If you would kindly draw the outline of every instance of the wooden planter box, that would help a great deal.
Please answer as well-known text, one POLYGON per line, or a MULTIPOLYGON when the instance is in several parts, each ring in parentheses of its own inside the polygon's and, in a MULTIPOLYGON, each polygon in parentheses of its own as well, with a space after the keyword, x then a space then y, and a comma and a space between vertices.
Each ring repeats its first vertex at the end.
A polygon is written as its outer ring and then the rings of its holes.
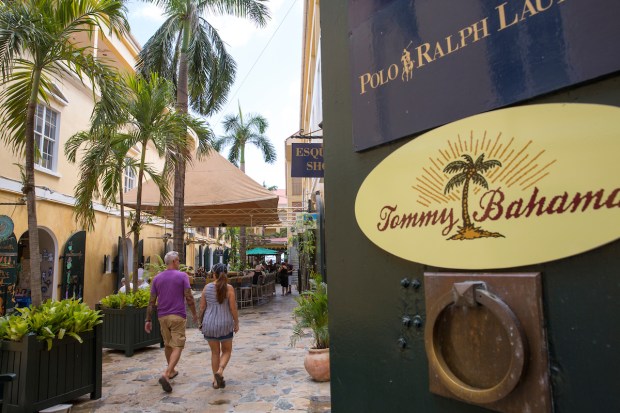
POLYGON ((148 334, 144 331, 144 327, 146 316, 146 308, 137 308, 129 306, 122 309, 118 309, 104 308, 97 304, 97 309, 101 311, 103 318, 102 347, 123 350, 126 357, 131 357, 136 349, 140 349, 152 345, 161 343, 161 338, 160 327, 157 316, 157 310, 155 306, 152 315, 152 331, 148 334))
POLYGON ((33 413, 69 401, 89 393, 91 399, 101 399, 102 379, 102 325, 97 325, 93 331, 80 334, 83 344, 68 336, 60 340, 54 339, 52 347, 48 352, 46 342, 37 340, 35 335, 24 336, 20 342, 0 341, 0 373, 16 373, 17 377, 15 381, 5 384, 5 397, 3 401, 3 412, 33 413))

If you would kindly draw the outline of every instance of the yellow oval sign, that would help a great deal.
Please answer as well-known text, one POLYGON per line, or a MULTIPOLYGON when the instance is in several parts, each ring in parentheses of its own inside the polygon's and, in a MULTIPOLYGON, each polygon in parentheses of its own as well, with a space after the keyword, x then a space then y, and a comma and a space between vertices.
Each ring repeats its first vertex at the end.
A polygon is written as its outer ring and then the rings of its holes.
POLYGON ((381 248, 404 259, 440 267, 470 269, 506 268, 545 262, 577 254, 620 238, 620 128, 620 107, 583 104, 548 104, 518 107, 481 114, 440 127, 415 139, 387 157, 366 178, 357 195, 355 209, 357 222, 366 236, 381 248))

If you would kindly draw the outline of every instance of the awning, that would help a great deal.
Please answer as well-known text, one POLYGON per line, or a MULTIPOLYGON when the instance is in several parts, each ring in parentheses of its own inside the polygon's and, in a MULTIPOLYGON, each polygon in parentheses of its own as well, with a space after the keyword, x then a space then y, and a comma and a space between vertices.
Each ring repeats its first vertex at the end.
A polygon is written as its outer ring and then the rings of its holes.
MULTIPOLYGON (((185 185, 185 218, 190 227, 209 227, 228 226, 232 227, 274 225, 281 224, 277 213, 278 197, 274 192, 268 190, 253 180, 223 157, 217 151, 212 151, 210 155, 205 157, 201 161, 195 159, 187 165, 185 185)), ((158 213, 160 194, 155 184, 151 181, 146 181, 142 187, 142 211, 172 220, 173 216, 173 205, 164 205, 158 213)), ((132 209, 136 207, 137 187, 124 194, 124 204, 132 209)), ((174 185, 171 181, 170 186, 173 192, 174 185)))
POLYGON ((246 251, 246 255, 250 256, 251 255, 273 255, 278 254, 278 251, 273 250, 264 248, 255 248, 246 251))

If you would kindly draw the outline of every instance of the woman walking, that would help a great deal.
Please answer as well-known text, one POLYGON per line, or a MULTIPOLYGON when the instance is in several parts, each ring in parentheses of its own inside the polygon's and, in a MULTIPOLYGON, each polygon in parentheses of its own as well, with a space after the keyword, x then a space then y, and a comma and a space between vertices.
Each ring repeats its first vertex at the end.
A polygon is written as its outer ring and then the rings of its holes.
POLYGON ((213 266, 212 271, 216 281, 206 285, 201 296, 200 305, 200 317, 202 321, 199 327, 208 343, 211 350, 211 361, 214 378, 213 384, 214 389, 224 388, 226 384, 224 378, 223 373, 231 357, 233 334, 238 332, 239 328, 238 314, 234 288, 227 283, 227 269, 224 264, 218 263, 213 266))

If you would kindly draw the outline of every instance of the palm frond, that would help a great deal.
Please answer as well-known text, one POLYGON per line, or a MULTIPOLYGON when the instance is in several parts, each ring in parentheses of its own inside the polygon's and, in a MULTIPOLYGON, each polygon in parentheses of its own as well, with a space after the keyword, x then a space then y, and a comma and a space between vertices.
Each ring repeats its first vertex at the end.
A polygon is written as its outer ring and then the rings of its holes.
POLYGON ((488 189, 488 183, 484 177, 480 174, 478 173, 474 173, 471 178, 472 182, 473 182, 481 186, 486 189, 488 189))
POLYGON ((269 139, 263 135, 253 135, 251 139, 248 140, 248 143, 251 143, 260 149, 266 163, 272 164, 276 161, 277 155, 276 150, 274 146, 269 139))
POLYGON ((454 161, 448 164, 444 167, 443 172, 447 173, 451 173, 463 171, 468 169, 470 167, 469 166, 466 162, 458 160, 460 161, 454 161))
POLYGON ((230 15, 242 18, 247 18, 260 27, 264 27, 270 17, 269 9, 267 8, 265 0, 201 0, 198 5, 198 9, 201 13, 206 11, 218 15, 230 15))
POLYGON ((466 172, 459 173, 461 174, 456 175, 450 179, 446 185, 444 192, 444 194, 448 194, 452 189, 464 184, 465 181, 467 176, 466 172))

